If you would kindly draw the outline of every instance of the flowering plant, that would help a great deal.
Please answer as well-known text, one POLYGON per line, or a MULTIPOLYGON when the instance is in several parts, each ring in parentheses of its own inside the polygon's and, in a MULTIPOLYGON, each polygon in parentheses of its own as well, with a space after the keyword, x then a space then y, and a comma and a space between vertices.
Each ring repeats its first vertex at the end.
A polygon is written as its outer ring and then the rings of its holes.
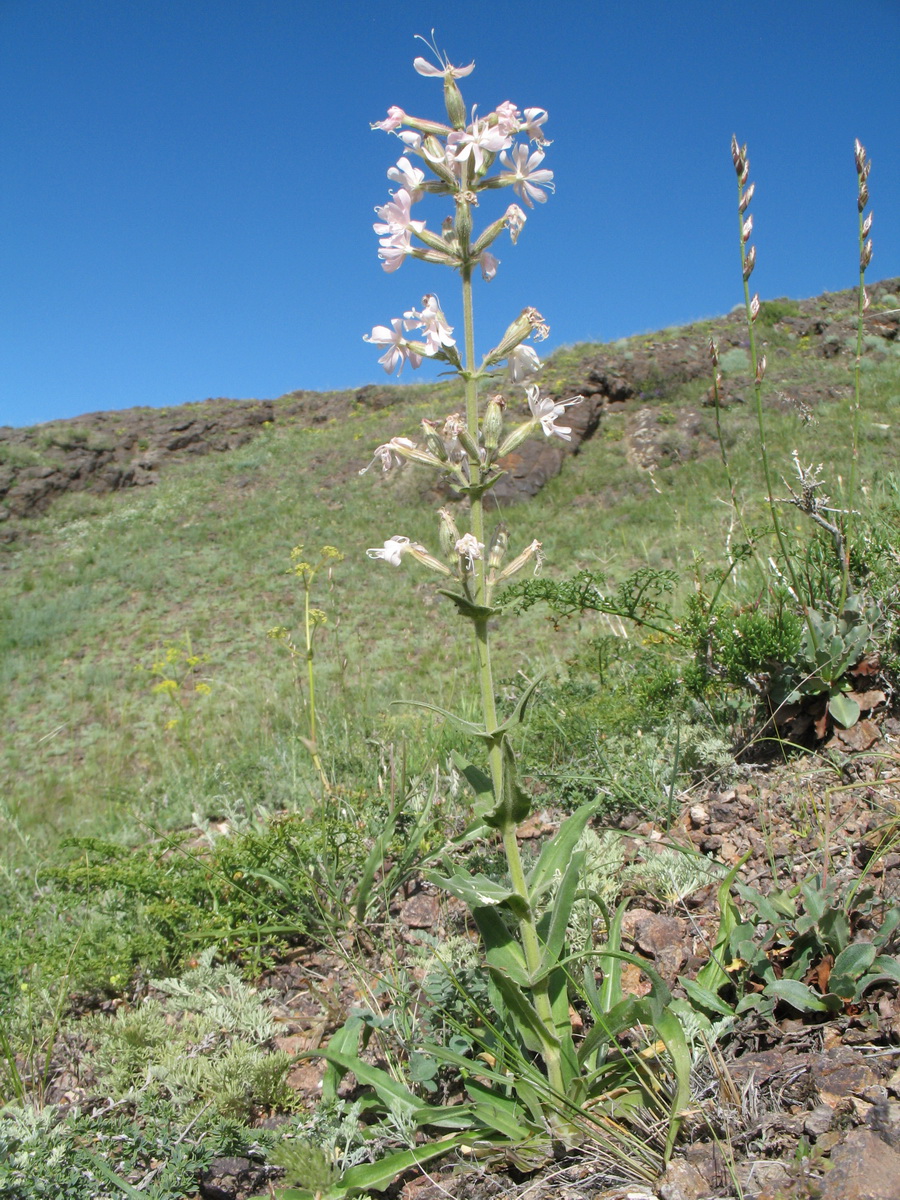
MULTIPOLYGON (((500 1139, 512 1155, 532 1162, 536 1146, 571 1145, 587 1136, 627 1150, 636 1162, 654 1157, 648 1146, 624 1131, 617 1118, 625 1094, 634 1106, 659 1104, 659 1089, 647 1086, 647 1069, 612 1045, 620 1032, 640 1025, 666 1047, 674 1084, 664 1155, 671 1149, 687 1095, 690 1058, 680 1024, 668 1009, 669 991, 652 969, 619 947, 617 921, 608 922, 605 948, 572 948, 569 927, 575 901, 583 901, 581 836, 597 806, 585 805, 567 819, 526 873, 516 834, 532 803, 518 782, 510 734, 523 717, 534 683, 505 718, 498 712, 491 663, 490 623, 501 611, 493 605, 495 589, 529 565, 538 571, 542 544, 534 538, 507 562, 509 538, 505 523, 486 530, 483 498, 503 475, 503 459, 533 433, 570 440, 573 427, 559 423, 582 396, 561 400, 541 393, 541 361, 528 341, 547 337, 547 325, 535 308, 525 307, 495 346, 478 360, 474 347, 473 278, 493 279, 500 264, 490 250, 505 231, 515 244, 528 218, 516 202, 477 233, 474 219, 484 194, 510 186, 527 209, 544 203, 553 189, 552 172, 544 167, 547 111, 503 102, 485 116, 466 109, 458 84, 475 66, 455 67, 434 49, 438 65, 416 57, 416 72, 443 81, 446 122, 412 116, 395 106, 372 127, 398 137, 404 152, 386 174, 399 188, 374 211, 383 269, 396 272, 408 258, 450 268, 460 276, 462 295, 462 337, 458 341, 435 294, 364 336, 384 352, 378 360, 388 373, 430 358, 446 364, 462 383, 465 410, 422 425, 421 443, 401 435, 378 447, 363 473, 379 462, 386 473, 408 461, 443 474, 468 510, 468 529, 462 533, 449 506, 438 510, 438 553, 398 533, 366 551, 369 557, 400 569, 408 557, 441 576, 443 593, 473 629, 482 717, 474 722, 424 703, 485 749, 487 768, 453 756, 476 796, 469 836, 498 835, 505 851, 508 883, 473 874, 445 855, 443 873, 427 872, 428 879, 469 906, 481 934, 491 986, 490 1065, 475 1064, 446 1048, 433 1046, 427 1052, 464 1073, 469 1103, 440 1108, 423 1104, 392 1076, 357 1057, 358 1042, 366 1027, 354 1016, 320 1053, 329 1061, 328 1088, 349 1069, 393 1110, 398 1104, 416 1125, 461 1132, 445 1134, 437 1149, 500 1139), (594 1019, 590 1035, 575 1045, 569 997, 583 966, 585 983, 579 994, 594 1019), (631 959, 651 978, 651 993, 642 999, 625 996, 618 981, 621 961, 631 959), (437 233, 411 214, 427 196, 446 198, 453 209, 437 233), (524 391, 528 416, 508 429, 509 395, 524 391), (596 984, 595 965, 605 973, 602 989, 596 984), (490 379, 491 394, 481 400, 479 390, 490 379)), ((362 1167, 359 1182, 372 1183, 362 1167)))

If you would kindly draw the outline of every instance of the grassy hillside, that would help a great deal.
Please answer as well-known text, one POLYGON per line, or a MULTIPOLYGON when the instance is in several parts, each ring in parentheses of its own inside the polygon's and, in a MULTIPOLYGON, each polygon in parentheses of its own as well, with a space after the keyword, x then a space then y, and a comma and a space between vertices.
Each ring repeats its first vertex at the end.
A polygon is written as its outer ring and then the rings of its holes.
MULTIPOLYGON (((415 435, 422 417, 440 417, 457 405, 447 386, 398 390, 399 401, 380 411, 352 405, 348 415, 305 427, 301 420, 267 425, 254 441, 234 451, 170 466, 157 487, 102 496, 74 492, 28 526, 26 537, 4 549, 0 579, 0 667, 6 735, 1 752, 6 853, 17 860, 24 837, 36 847, 76 830, 135 834, 135 819, 171 827, 199 813, 263 800, 272 808, 302 801, 310 781, 310 762, 298 738, 304 727, 302 683, 285 645, 266 636, 272 626, 298 627, 301 593, 289 570, 291 549, 301 543, 309 555, 330 544, 346 556, 316 590, 315 602, 329 616, 317 644, 324 755, 339 778, 344 763, 363 771, 368 738, 391 739, 404 729, 415 748, 422 719, 390 706, 395 699, 426 696, 445 706, 468 703, 459 693, 468 649, 430 581, 407 565, 398 570, 366 560, 365 550, 397 532, 434 545, 436 497, 413 469, 383 476, 379 466, 360 476, 375 446, 398 434, 415 435), (154 693, 153 664, 188 641, 199 662, 178 694, 182 717, 166 694, 154 693)), ((504 511, 514 545, 541 538, 549 577, 564 577, 583 567, 603 570, 614 583, 639 566, 674 569, 689 590, 700 562, 715 565, 738 536, 715 436, 715 409, 698 405, 710 384, 703 378, 673 386, 663 378, 618 410, 605 411, 597 431, 536 498, 504 511), (639 466, 636 416, 652 411, 657 469, 639 466), (678 426, 685 406, 698 418, 686 435, 678 426)), ((829 491, 838 502, 848 474, 852 360, 845 347, 829 358, 782 322, 771 320, 768 335, 767 417, 778 476, 793 478, 792 449, 804 464, 824 460, 829 491)), ((895 437, 900 397, 899 343, 872 337, 864 375, 861 469, 865 498, 876 504, 894 488, 895 437)), ((670 359, 702 353, 710 333, 729 328, 723 321, 638 338, 612 347, 581 346, 559 353, 546 365, 547 384, 558 394, 589 390, 598 363, 626 369, 635 356, 663 346, 670 359)), ((530 615, 499 640, 500 676, 561 670, 597 619, 552 629, 539 615, 530 615)), ((720 415, 732 469, 753 524, 763 516, 753 405, 733 402, 720 415)), ((757 585, 742 567, 728 585, 738 594, 757 585)), ((730 351, 735 393, 743 388, 739 348, 730 351)), ((787 510, 787 520, 800 529, 805 518, 787 510)))

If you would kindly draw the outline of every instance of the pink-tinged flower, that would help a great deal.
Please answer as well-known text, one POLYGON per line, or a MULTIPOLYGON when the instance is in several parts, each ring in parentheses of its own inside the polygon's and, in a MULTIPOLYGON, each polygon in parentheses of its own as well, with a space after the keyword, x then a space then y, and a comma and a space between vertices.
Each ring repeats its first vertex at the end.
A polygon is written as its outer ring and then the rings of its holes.
POLYGON ((480 256, 479 262, 484 281, 490 281, 495 277, 499 264, 499 260, 488 251, 484 250, 480 256))
POLYGON ((371 548, 366 551, 367 557, 374 559, 381 559, 394 566, 400 566, 403 554, 410 549, 410 538, 403 536, 396 535, 388 539, 381 548, 371 548))
POLYGON ((543 151, 537 150, 530 155, 527 144, 519 143, 514 146, 510 157, 505 150, 501 155, 501 160, 508 170, 508 174, 501 174, 500 178, 507 182, 512 183, 515 191, 529 207, 533 207, 532 201, 544 202, 548 198, 542 188, 553 190, 553 172, 539 167, 545 156, 543 151))
POLYGON ((410 347, 404 335, 406 325, 402 319, 396 318, 391 321, 391 330, 384 326, 375 326, 370 335, 363 335, 363 340, 375 345, 390 347, 378 361, 389 375, 395 369, 402 369, 403 362, 408 360, 414 369, 421 365, 422 357, 410 347))
POLYGON ((497 106, 493 115, 496 116, 498 129, 505 135, 512 135, 518 132, 520 128, 520 112, 511 101, 506 101, 497 106))
POLYGON ((440 63, 437 67, 430 64, 424 57, 415 57, 413 64, 414 68, 421 76, 443 78, 448 76, 454 79, 466 77, 472 72, 475 66, 475 61, 464 67, 453 67, 446 58, 442 59, 439 53, 435 51, 440 63))
POLYGON ((412 251, 410 240, 410 234, 408 230, 404 230, 387 237, 379 239, 380 247, 378 251, 378 257, 382 259, 383 270, 390 273, 398 269, 402 264, 404 260, 412 251))
POLYGON ((411 130, 402 130, 397 133, 398 138, 412 150, 417 153, 421 151, 423 141, 423 137, 421 133, 411 130))
POLYGON ((360 475, 365 474, 377 462, 381 462, 383 472, 387 472, 393 467, 402 466, 405 455, 401 453, 402 449, 415 451, 417 447, 415 443, 408 438, 398 437, 391 439, 391 441, 376 448, 372 461, 359 471, 360 475))
POLYGON ((394 194, 393 198, 384 205, 376 206, 375 211, 383 223, 374 223, 373 228, 376 233, 392 237, 397 234, 410 230, 417 232, 424 228, 426 222, 411 220, 411 210, 412 198, 410 194, 405 188, 401 188, 394 194))
POLYGON ((425 179, 424 172, 410 163, 409 159, 404 156, 399 159, 396 165, 388 169, 387 174, 388 178, 401 184, 401 190, 405 190, 413 203, 420 199, 423 193, 422 185, 425 179))
POLYGON ((371 128, 391 132, 397 129, 406 119, 406 114, 403 109, 397 106, 390 106, 387 117, 381 121, 377 122, 371 124, 371 128))
POLYGON ((516 244, 518 237, 525 225, 527 217, 523 210, 517 204, 513 204, 508 207, 504 216, 505 221, 510 234, 512 243, 516 244))
POLYGON ((512 144, 511 138, 505 134, 496 126, 491 126, 487 119, 473 121, 467 130, 460 132, 457 136, 451 135, 454 141, 453 154, 456 163, 471 162, 476 174, 482 172, 485 164, 485 154, 495 155, 512 144))
POLYGON ((549 397, 541 397, 539 388, 537 384, 526 386, 526 392, 530 409, 535 420, 539 421, 544 432, 547 437, 555 434, 567 441, 571 440, 572 428, 559 426, 555 423, 564 413, 567 408, 581 403, 584 397, 580 395, 566 401, 558 402, 549 397))
POLYGON ((456 342, 452 335, 453 329, 447 324, 437 298, 433 293, 423 297, 423 309, 419 311, 412 309, 403 314, 407 328, 421 327, 424 332, 424 339, 429 355, 435 355, 443 349, 455 346, 456 342))
POLYGON ((539 372, 542 368, 541 361, 533 348, 520 343, 510 353, 507 359, 507 365, 511 381, 516 384, 523 383, 539 372))
POLYGON ((549 144, 540 126, 548 120, 548 112, 541 108, 529 108, 524 111, 524 118, 520 126, 520 131, 526 133, 530 140, 543 144, 549 144))

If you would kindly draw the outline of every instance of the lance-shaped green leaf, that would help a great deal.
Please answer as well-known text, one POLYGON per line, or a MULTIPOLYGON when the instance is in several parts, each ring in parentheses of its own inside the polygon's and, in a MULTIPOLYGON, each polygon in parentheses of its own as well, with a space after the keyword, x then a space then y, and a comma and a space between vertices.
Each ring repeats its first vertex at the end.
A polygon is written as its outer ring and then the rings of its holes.
POLYGON ((491 808, 493 800, 493 785, 490 775, 485 772, 462 756, 457 750, 452 750, 451 758, 456 768, 465 778, 474 792, 476 797, 475 812, 481 814, 491 808))
POLYGON ((464 719, 438 706, 425 702, 410 700, 392 701, 393 704, 422 708, 442 716, 456 728, 468 736, 490 741, 494 735, 487 732, 484 727, 478 724, 464 719))
POLYGON ((473 915, 484 943, 486 957, 488 964, 523 986, 530 986, 530 979, 523 950, 501 915, 495 907, 480 907, 472 909, 473 915))
POLYGON ((683 1027, 677 1017, 667 1009, 655 1016, 654 1029, 664 1044, 671 1060, 676 1085, 671 1108, 671 1117, 669 1121, 664 1156, 665 1162, 670 1158, 681 1124, 682 1114, 689 1106, 691 1098, 691 1055, 683 1027))
POLYGON ((722 1016, 733 1016, 734 1008, 721 999, 718 995, 695 981, 680 975, 677 980, 684 989, 695 1008, 712 1012, 722 1016))
POLYGON ((800 1012, 835 1012, 842 1010, 843 1002, 839 997, 831 994, 821 995, 797 979, 782 978, 768 983, 764 990, 764 994, 784 1001, 800 1012))
POLYGON ((541 960, 537 975, 532 982, 537 983, 557 967, 562 956, 565 944, 568 926, 580 882, 584 864, 585 851, 578 851, 571 856, 555 896, 546 933, 542 927, 539 931, 543 940, 541 960))
POLYGON ((513 1096, 507 1095, 497 1087, 492 1088, 480 1083, 476 1079, 470 1078, 465 1081, 465 1089, 473 1105, 474 1114, 486 1127, 502 1134, 513 1141, 522 1141, 531 1136, 536 1130, 528 1122, 521 1103, 513 1096))
POLYGON ((547 1027, 538 1014, 525 991, 504 972, 493 967, 489 967, 491 980, 499 993, 526 1047, 534 1052, 544 1052, 549 1047, 559 1048, 560 1042, 554 1030, 547 1027))
POLYGON ((599 809, 599 803, 590 803, 581 806, 563 822, 554 837, 545 843, 537 862, 527 876, 528 891, 533 904, 540 898, 556 874, 564 871, 579 840, 589 820, 599 809))
MULTIPOLYGON (((472 1141, 474 1136, 469 1132, 452 1134, 436 1141, 385 1156, 374 1163, 359 1164, 346 1170, 336 1184, 324 1191, 290 1187, 277 1189, 279 1200, 342 1200, 346 1197, 370 1190, 383 1191, 405 1172, 428 1162, 472 1141)), ((251 1200, 268 1200, 268 1196, 258 1195, 251 1200)), ((143 1197, 147 1193, 135 1193, 143 1197)))
POLYGON ((700 986, 714 993, 732 981, 724 968, 728 958, 728 947, 733 932, 740 923, 740 915, 730 893, 738 873, 749 857, 749 851, 734 866, 722 881, 717 890, 717 899, 719 911, 719 928, 708 961, 698 972, 696 978, 700 986))
POLYGON ((460 868, 451 876, 447 877, 430 871, 425 873, 425 878, 465 903, 473 910, 482 907, 492 907, 503 904, 507 905, 519 916, 526 916, 529 910, 527 901, 515 891, 504 885, 499 883, 480 873, 474 875, 460 868))

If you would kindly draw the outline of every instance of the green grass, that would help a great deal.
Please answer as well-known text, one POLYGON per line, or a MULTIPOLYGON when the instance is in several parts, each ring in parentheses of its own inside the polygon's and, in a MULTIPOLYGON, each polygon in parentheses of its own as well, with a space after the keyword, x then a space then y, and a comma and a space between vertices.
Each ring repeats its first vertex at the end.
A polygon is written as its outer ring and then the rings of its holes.
MULTIPOLYGON (((269 627, 299 622, 299 590, 287 572, 292 545, 335 545, 347 556, 314 600, 329 614, 316 651, 326 763, 360 765, 367 738, 405 732, 415 747, 433 724, 391 703, 424 695, 446 707, 464 706, 469 647, 430 581, 405 564, 400 570, 366 560, 365 550, 397 532, 434 545, 436 501, 427 499, 419 472, 357 474, 374 446, 453 406, 446 386, 395 391, 402 399, 380 412, 357 408, 348 418, 315 426, 275 425, 240 450, 169 467, 156 488, 105 496, 73 493, 29 526, 30 536, 4 550, 0 580, 0 680, 6 736, 0 753, 7 854, 15 863, 27 838, 36 852, 69 833, 137 835, 143 823, 173 826, 222 806, 265 796, 277 805, 302 804, 315 794, 314 775, 297 735, 303 732, 302 693, 285 649, 265 636, 269 627), (191 698, 193 754, 166 725, 171 713, 146 670, 166 646, 186 637, 206 660, 200 673, 212 692, 191 698)), ((513 546, 541 537, 550 576, 563 577, 582 566, 606 572, 613 582, 639 566, 676 569, 688 590, 699 562, 718 563, 727 540, 737 539, 714 438, 714 413, 702 408, 698 455, 648 474, 627 459, 628 413, 614 413, 532 502, 506 512, 513 546)), ((836 504, 848 477, 849 367, 797 349, 781 355, 770 387, 769 434, 777 475, 790 478, 793 447, 804 462, 821 460, 836 504), (814 382, 827 393, 810 425, 777 399, 779 393, 814 382)), ((875 485, 893 471, 892 435, 900 388, 896 358, 883 358, 865 374, 860 477, 875 485)), ((561 670, 582 636, 574 622, 556 632, 533 614, 499 631, 495 643, 498 676, 561 670)), ((764 517, 763 491, 749 403, 722 414, 732 467, 751 524, 764 517)), ((549 377, 576 388, 583 362, 598 355, 597 347, 577 347, 550 360, 549 377)), ((694 402, 707 384, 697 380, 656 403, 694 402)), ((785 507, 786 530, 806 536, 801 515, 785 507)), ((754 590, 753 568, 744 565, 736 588, 754 590)))

